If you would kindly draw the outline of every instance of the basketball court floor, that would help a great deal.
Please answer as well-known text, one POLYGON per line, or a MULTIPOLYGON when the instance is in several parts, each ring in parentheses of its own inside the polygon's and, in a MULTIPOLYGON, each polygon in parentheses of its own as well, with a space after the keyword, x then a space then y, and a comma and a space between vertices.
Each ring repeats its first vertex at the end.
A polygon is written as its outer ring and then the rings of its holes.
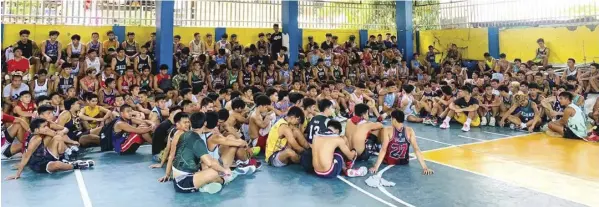
MULTIPOLYGON (((239 177, 219 193, 212 195, 199 193, 187 194, 175 193, 172 182, 161 183, 157 181, 164 173, 164 169, 151 169, 150 146, 142 146, 136 155, 119 156, 111 152, 106 153, 90 152, 85 157, 96 161, 95 169, 45 175, 34 174, 28 168, 19 180, 11 181, 2 180, 2 206, 40 206, 49 207, 94 206, 125 207, 146 206, 283 206, 287 207, 304 206, 463 206, 599 206, 599 145, 582 141, 548 137, 542 133, 529 133, 494 127, 472 128, 471 132, 461 132, 459 125, 452 125, 452 129, 444 130, 419 124, 407 124, 415 129, 420 147, 423 151, 428 166, 436 172, 430 176, 421 176, 421 168, 416 159, 405 166, 382 166, 378 174, 397 185, 393 187, 371 188, 363 181, 368 177, 354 178, 321 179, 305 173, 298 165, 279 168, 264 166, 252 176, 239 177)), ((15 173, 10 167, 19 160, 2 161, 1 172, 2 178, 15 173)), ((368 162, 356 162, 356 166, 371 166, 368 162)))

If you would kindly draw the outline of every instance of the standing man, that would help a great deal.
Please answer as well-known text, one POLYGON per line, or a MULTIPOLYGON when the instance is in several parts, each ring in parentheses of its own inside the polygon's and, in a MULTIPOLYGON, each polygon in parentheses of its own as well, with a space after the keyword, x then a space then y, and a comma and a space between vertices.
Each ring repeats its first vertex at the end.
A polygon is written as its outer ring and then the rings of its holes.
POLYGON ((283 45, 282 41, 283 37, 282 34, 279 29, 279 25, 278 24, 274 24, 273 27, 274 33, 270 36, 269 41, 271 45, 271 53, 270 57, 272 58, 276 57, 277 54, 281 49, 283 45))

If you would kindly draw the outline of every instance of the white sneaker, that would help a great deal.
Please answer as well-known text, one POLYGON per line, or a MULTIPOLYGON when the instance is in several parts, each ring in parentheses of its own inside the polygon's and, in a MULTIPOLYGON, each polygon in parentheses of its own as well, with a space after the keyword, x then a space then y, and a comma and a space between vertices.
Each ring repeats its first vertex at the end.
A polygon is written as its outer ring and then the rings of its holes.
POLYGON ((515 130, 516 126, 515 124, 510 124, 510 129, 515 130))
POLYGON ((199 188, 199 191, 205 193, 213 194, 218 192, 222 189, 222 185, 219 183, 209 183, 199 188))
POLYGON ((467 132, 470 130, 470 124, 464 124, 462 130, 462 131, 467 132))
POLYGON ((347 176, 350 177, 360 177, 365 176, 368 172, 367 168, 363 166, 358 169, 348 169, 347 172, 347 176))
POLYGON ((486 116, 483 116, 481 119, 481 126, 483 126, 487 125, 487 120, 486 116))
POLYGON ((234 171, 233 171, 231 175, 227 175, 223 176, 222 177, 224 181, 225 186, 226 185, 233 181, 238 175, 238 172, 234 171))
POLYGON ((5 156, 4 153, 6 150, 10 150, 11 144, 10 145, 7 141, 1 148, 0 153, 2 161, 3 160, 4 160, 8 159, 9 158, 5 156))
POLYGON ((440 126, 441 129, 448 129, 450 126, 448 122, 443 122, 440 126))
POLYGON ((238 167, 233 171, 240 175, 249 175, 253 174, 256 170, 256 167, 252 165, 247 165, 249 166, 242 167, 238 167))
POLYGON ((496 121, 495 117, 491 117, 489 122, 489 126, 495 126, 496 122, 496 121))

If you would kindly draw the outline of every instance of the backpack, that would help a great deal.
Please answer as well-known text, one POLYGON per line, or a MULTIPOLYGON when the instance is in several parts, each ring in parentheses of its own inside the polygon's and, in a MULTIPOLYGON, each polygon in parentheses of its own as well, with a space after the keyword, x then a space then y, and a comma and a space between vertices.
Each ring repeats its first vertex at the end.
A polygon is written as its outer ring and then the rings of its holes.
POLYGON ((120 119, 118 118, 117 118, 104 125, 100 133, 100 139, 101 137, 100 143, 101 151, 109 151, 114 149, 113 140, 113 130, 115 123, 120 119))

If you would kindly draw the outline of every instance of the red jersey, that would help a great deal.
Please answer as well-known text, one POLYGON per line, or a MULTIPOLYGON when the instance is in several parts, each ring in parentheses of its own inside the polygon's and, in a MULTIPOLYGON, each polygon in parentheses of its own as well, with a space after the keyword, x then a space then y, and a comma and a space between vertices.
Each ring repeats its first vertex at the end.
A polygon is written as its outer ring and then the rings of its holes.
POLYGON ((35 104, 32 102, 28 103, 30 104, 25 105, 23 102, 19 101, 17 104, 17 107, 21 108, 21 110, 25 112, 34 113, 35 109, 35 104))
POLYGON ((29 70, 29 65, 30 67, 29 60, 25 58, 21 58, 20 60, 12 59, 8 61, 7 62, 7 70, 9 74, 13 72, 18 71, 25 73, 29 70))
POLYGON ((14 116, 3 113, 2 116, 1 121, 4 123, 10 123, 14 122, 15 118, 14 116))
POLYGON ((410 143, 406 135, 405 130, 405 126, 400 131, 396 129, 393 129, 393 135, 388 145, 386 155, 385 153, 384 163, 391 165, 403 165, 408 164, 409 160, 409 151, 410 143))

